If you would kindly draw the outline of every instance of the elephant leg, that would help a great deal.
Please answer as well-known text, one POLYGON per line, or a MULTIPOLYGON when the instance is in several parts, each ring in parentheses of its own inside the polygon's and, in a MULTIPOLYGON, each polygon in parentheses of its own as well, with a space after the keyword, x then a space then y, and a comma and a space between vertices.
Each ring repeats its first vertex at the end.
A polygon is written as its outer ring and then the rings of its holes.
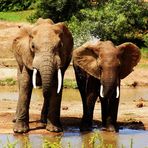
POLYGON ((97 93, 98 81, 96 81, 96 79, 90 76, 85 78, 85 82, 83 79, 77 78, 78 85, 80 93, 82 98, 83 108, 83 115, 80 128, 81 131, 88 131, 92 130, 92 125, 93 115, 95 103, 97 99, 98 94, 97 93))
POLYGON ((108 102, 107 98, 100 98, 101 104, 101 110, 102 124, 102 129, 105 130, 106 130, 107 123, 108 111, 108 102))
POLYGON ((117 118, 118 109, 119 103, 119 98, 114 97, 116 96, 116 95, 115 91, 111 96, 110 98, 101 98, 101 102, 102 116, 102 126, 103 126, 102 130, 106 130, 112 132, 116 131, 116 132, 118 131, 117 118))
POLYGON ((60 120, 60 114, 61 102, 62 92, 62 88, 59 94, 57 94, 57 84, 54 84, 51 89, 50 94, 50 98, 48 98, 49 100, 48 109, 47 122, 46 129, 51 132, 61 132, 63 131, 62 126, 60 120))
POLYGON ((27 70, 26 67, 23 67, 22 73, 19 76, 19 97, 17 105, 16 114, 16 122, 14 124, 14 129, 13 127, 14 132, 19 133, 23 133, 28 132, 29 128, 29 109, 30 101, 32 90, 31 75, 31 71, 27 70))
POLYGON ((41 123, 47 123, 48 107, 49 105, 49 99, 45 98, 44 97, 43 108, 42 106, 41 116, 41 120, 40 118, 41 123))
MULTIPOLYGON (((20 92, 20 86, 21 76, 21 72, 19 66, 17 69, 17 73, 18 85, 18 89, 20 92)), ((15 116, 12 121, 12 122, 16 122, 17 114, 18 111, 17 110, 18 107, 17 106, 15 116)))
POLYGON ((112 99, 110 99, 109 104, 109 116, 107 122, 107 127, 108 131, 114 131, 118 132, 119 128, 118 129, 117 118, 118 110, 119 102, 119 98, 112 97, 112 99))
POLYGON ((92 130, 92 127, 93 115, 95 103, 97 99, 97 96, 92 92, 88 94, 87 95, 87 96, 85 100, 81 100, 83 101, 83 116, 82 118, 80 130, 83 131, 88 131, 92 130))
POLYGON ((92 124, 89 119, 89 121, 85 121, 89 118, 87 117, 88 115, 87 111, 88 109, 87 103, 86 88, 86 83, 87 75, 84 73, 83 75, 83 71, 78 67, 74 65, 75 74, 78 87, 82 100, 83 106, 83 116, 81 122, 80 129, 81 131, 85 131, 90 130, 90 128, 92 124))

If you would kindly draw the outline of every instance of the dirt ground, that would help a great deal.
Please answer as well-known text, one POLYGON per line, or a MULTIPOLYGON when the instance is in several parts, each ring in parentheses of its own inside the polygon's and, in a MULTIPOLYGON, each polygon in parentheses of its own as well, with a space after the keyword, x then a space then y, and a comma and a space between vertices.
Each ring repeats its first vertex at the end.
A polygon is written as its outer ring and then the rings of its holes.
MULTIPOLYGON (((18 23, 0 22, 0 79, 4 79, 10 77, 16 78, 16 64, 11 47, 13 40, 18 30, 18 25, 25 25, 22 23, 18 23)), ((126 127, 136 129, 141 129, 148 130, 148 98, 139 98, 139 100, 135 101, 120 103, 119 107, 118 120, 120 127, 126 127)), ((74 127, 72 126, 78 127, 82 116, 82 104, 75 100, 70 102, 68 101, 62 101, 61 114, 61 119, 64 129, 69 126, 74 127)), ((17 101, 13 100, 3 99, 0 98, 0 133, 13 133, 12 129, 13 127, 12 119, 13 119, 15 112, 17 101)), ((126 78, 121 83, 122 87, 148 87, 148 65, 148 61, 143 59, 142 59, 139 64, 135 69, 133 73, 132 73, 126 78)), ((39 102, 32 101, 30 108, 30 127, 31 129, 29 133, 50 133, 41 127, 38 121, 40 118, 40 113, 42 105, 42 101, 37 101, 39 102)), ((100 103, 96 103, 94 114, 94 124, 101 128, 101 114, 100 103)), ((73 69, 71 65, 66 72, 65 78, 70 79, 75 79, 73 69)), ((17 91, 17 86, 13 86, 12 91, 17 91)), ((2 88, 6 88, 11 86, 0 86, 2 88)))

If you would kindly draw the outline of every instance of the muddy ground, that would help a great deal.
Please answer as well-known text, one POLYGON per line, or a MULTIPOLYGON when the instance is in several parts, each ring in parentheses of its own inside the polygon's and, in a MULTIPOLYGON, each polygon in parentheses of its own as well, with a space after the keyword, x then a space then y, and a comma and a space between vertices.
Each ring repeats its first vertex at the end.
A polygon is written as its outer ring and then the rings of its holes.
MULTIPOLYGON (((12 78, 16 79, 16 63, 14 58, 12 48, 11 50, 12 41, 17 33, 18 29, 18 25, 24 25, 24 24, 5 22, 0 22, 0 79, 4 79, 8 77, 12 77, 12 78)), ((136 101, 126 102, 120 103, 119 109, 118 120, 120 127, 125 127, 137 129, 143 129, 148 130, 148 102, 148 98, 139 98, 139 100, 135 102, 136 101)), ((74 126, 78 127, 80 123, 80 120, 82 116, 82 104, 75 100, 71 101, 62 101, 61 116, 61 120, 65 129, 69 126, 74 126)), ((9 100, 6 98, 4 99, 0 98, 0 133, 13 133, 12 129, 13 125, 12 120, 14 116, 17 102, 16 100, 9 100)), ((142 59, 139 64, 135 69, 133 73, 126 78, 121 83, 122 87, 148 87, 148 65, 148 61, 143 59, 142 59)), ((30 111, 30 129, 31 127, 30 133, 49 133, 45 129, 41 129, 38 121, 40 118, 40 113, 42 105, 42 101, 36 102, 35 100, 31 102, 30 111)), ((101 116, 100 103, 96 103, 94 115, 94 124, 101 128, 101 116)), ((75 79, 72 66, 70 66, 66 73, 65 78, 70 79, 75 79)), ((11 87, 11 91, 17 91, 17 86, 5 86, 0 86, 2 88, 10 89, 11 87)))

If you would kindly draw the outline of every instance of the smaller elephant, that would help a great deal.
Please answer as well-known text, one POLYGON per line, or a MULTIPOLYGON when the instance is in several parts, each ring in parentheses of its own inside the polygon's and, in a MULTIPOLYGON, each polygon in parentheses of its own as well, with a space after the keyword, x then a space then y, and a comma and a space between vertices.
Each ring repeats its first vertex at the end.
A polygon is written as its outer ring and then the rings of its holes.
POLYGON ((48 131, 57 132, 62 132, 62 126, 60 120, 60 110, 62 93, 63 83, 64 74, 71 60, 73 47, 73 39, 71 34, 67 27, 64 23, 59 23, 55 24, 49 19, 39 19, 36 24, 32 26, 20 27, 20 30, 13 42, 13 49, 16 60, 18 64, 18 75, 19 93, 19 97, 17 105, 16 113, 16 117, 13 130, 17 133, 24 133, 29 131, 29 108, 32 91, 33 87, 36 88, 37 83, 41 85, 42 84, 43 93, 44 99, 43 108, 41 114, 41 121, 47 122, 46 128, 48 131))
POLYGON ((101 105, 102 125, 102 129, 108 131, 118 131, 117 117, 119 100, 120 96, 120 80, 127 76, 133 71, 133 67, 136 66, 139 61, 141 56, 139 48, 134 44, 129 42, 116 46, 110 41, 102 41, 96 40, 87 42, 78 48, 73 51, 73 60, 75 73, 78 86, 81 96, 83 104, 83 115, 80 128, 82 131, 87 130, 91 130, 92 124, 93 114, 95 103, 99 95, 101 105))

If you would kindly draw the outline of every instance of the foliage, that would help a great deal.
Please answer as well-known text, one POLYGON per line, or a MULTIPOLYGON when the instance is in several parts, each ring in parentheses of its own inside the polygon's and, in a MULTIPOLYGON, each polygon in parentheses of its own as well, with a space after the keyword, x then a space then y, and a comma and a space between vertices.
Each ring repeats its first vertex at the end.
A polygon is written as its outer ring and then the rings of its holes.
POLYGON ((93 39, 93 35, 90 33, 97 28, 98 20, 97 22, 98 15, 98 11, 94 9, 93 10, 91 9, 81 9, 77 15, 71 17, 70 21, 68 22, 68 26, 71 31, 74 38, 74 43, 75 47, 77 47, 81 45, 88 40, 93 39))
POLYGON ((3 80, 0 80, 0 84, 1 86, 5 86, 6 85, 11 86, 16 84, 16 80, 15 80, 12 78, 7 78, 3 80))
POLYGON ((88 8, 86 9, 82 9, 74 16, 71 19, 68 23, 68 25, 72 32, 74 37, 75 42, 75 46, 79 45, 87 40, 92 36, 98 37, 102 40, 112 40, 114 43, 119 44, 126 41, 130 41, 136 43, 138 44, 136 45, 142 45, 146 44, 147 39, 146 30, 147 32, 148 11, 146 11, 148 7, 147 3, 138 2, 135 0, 126 0, 128 1, 120 0, 114 0, 106 2, 104 5, 99 5, 99 7, 96 7, 92 9, 88 8))
POLYGON ((4 146, 4 144, 1 143, 3 142, 0 142, 2 147, 5 148, 15 148, 18 142, 19 141, 14 141, 13 143, 11 142, 10 141, 8 137, 7 138, 7 142, 4 146))
POLYGON ((126 2, 123 0, 113 0, 113 1, 106 4, 100 12, 98 20, 98 26, 94 32, 95 33, 99 34, 102 39, 105 40, 110 39, 114 42, 119 44, 120 43, 124 41, 130 41, 135 42, 140 45, 143 39, 143 35, 146 31, 147 27, 147 20, 146 16, 148 16, 148 11, 146 11, 147 7, 146 6, 148 5, 141 3, 140 3, 134 0, 127 0, 126 2))
POLYGON ((61 143, 59 142, 49 142, 48 140, 44 140, 43 146, 41 147, 46 148, 62 148, 61 145, 61 143))
POLYGON ((0 0, 0 11, 16 11, 25 10, 29 9, 34 8, 35 2, 38 0, 20 0, 22 1, 18 0, 12 0, 14 1, 8 0, 0 0))
POLYGON ((74 80, 69 79, 65 79, 64 82, 64 88, 71 88, 76 89, 77 87, 76 81, 74 80))
MULTIPOLYGON (((145 34, 143 38, 144 42, 144 45, 148 48, 148 33, 146 34, 145 34)), ((148 50, 147 48, 147 53, 148 51, 148 50)))
POLYGON ((15 22, 26 22, 29 20, 27 18, 35 11, 31 10, 28 10, 26 11, 12 12, 0 12, 0 20, 10 21, 15 22))
POLYGON ((64 21, 69 20, 71 16, 80 10, 80 9, 88 7, 90 3, 88 0, 45 0, 47 1, 43 0, 39 0, 37 4, 37 11, 34 16, 36 18, 42 17, 45 18, 50 18, 55 22, 64 21))

